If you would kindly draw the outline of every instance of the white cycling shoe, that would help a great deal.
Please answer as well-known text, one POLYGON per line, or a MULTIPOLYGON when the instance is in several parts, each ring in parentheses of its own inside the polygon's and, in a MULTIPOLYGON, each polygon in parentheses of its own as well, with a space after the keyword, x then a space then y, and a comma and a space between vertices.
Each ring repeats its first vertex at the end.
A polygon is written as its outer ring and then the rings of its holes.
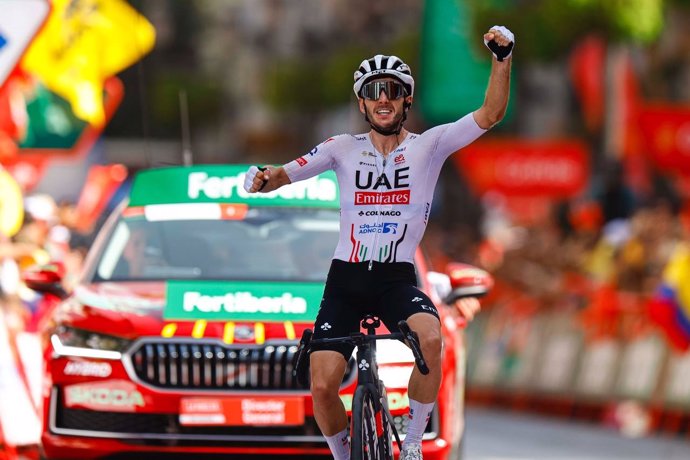
POLYGON ((402 452, 401 450, 400 460, 423 460, 422 452, 421 449, 421 445, 414 444, 407 446, 403 447, 402 452))

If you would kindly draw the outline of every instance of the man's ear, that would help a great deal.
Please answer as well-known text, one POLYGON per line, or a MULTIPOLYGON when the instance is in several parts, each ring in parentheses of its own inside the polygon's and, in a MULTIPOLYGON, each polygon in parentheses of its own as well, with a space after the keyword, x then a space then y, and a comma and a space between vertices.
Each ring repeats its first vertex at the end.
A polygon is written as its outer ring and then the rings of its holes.
POLYGON ((405 110, 407 110, 411 107, 413 99, 413 97, 411 96, 409 96, 405 98, 404 105, 405 110))
POLYGON ((365 104, 364 103, 364 99, 360 97, 360 98, 358 99, 359 109, 362 114, 366 114, 365 104))

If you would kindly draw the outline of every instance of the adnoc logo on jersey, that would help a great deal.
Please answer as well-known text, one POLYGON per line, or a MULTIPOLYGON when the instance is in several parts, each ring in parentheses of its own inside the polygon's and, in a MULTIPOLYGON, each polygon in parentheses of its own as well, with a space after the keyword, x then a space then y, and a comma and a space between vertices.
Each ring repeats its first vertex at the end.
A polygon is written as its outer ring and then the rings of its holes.
POLYGON ((170 281, 167 285, 167 303, 163 315, 165 319, 186 320, 233 320, 256 321, 315 321, 323 290, 322 284, 317 283, 284 283, 238 282, 176 281, 170 281))
POLYGON ((396 234, 398 225, 399 224, 389 222, 387 223, 381 223, 377 225, 363 224, 359 226, 359 234, 376 233, 381 233, 385 234, 387 233, 396 234))
POLYGON ((276 191, 265 193, 247 193, 243 187, 246 172, 250 166, 238 165, 211 165, 207 166, 162 168, 143 171, 136 176, 130 196, 130 206, 139 206, 157 204, 190 203, 241 203, 253 206, 286 206, 339 208, 339 194, 335 174, 330 171, 309 179, 284 186, 276 191))

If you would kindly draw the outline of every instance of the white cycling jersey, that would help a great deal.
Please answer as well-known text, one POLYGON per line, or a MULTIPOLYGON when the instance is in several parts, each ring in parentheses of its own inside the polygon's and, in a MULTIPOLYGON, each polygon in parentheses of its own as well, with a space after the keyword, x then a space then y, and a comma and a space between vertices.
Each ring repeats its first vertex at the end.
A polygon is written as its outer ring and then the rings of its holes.
POLYGON ((386 157, 376 150, 368 134, 336 136, 328 139, 303 156, 283 166, 291 182, 303 180, 330 169, 334 170, 338 178, 341 210, 339 242, 333 258, 349 262, 377 261, 382 262, 413 262, 415 251, 425 232, 435 187, 442 165, 450 155, 473 141, 487 131, 479 127, 471 113, 456 122, 437 126, 420 135, 409 133, 397 148, 386 157))

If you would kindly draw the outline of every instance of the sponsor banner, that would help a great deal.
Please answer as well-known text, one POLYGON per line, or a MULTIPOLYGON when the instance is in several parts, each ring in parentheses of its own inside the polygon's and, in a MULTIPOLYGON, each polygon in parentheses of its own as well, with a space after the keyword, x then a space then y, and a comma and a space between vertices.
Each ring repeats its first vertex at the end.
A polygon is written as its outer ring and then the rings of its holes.
POLYGON ((690 109, 686 106, 669 106, 657 105, 642 108, 639 117, 639 134, 645 148, 644 149, 659 168, 672 171, 677 171, 690 175, 690 109))
POLYGON ((339 208, 339 193, 335 173, 330 171, 306 180, 284 186, 278 190, 267 193, 247 193, 243 187, 245 175, 250 165, 207 165, 209 166, 176 167, 147 170, 136 175, 130 197, 130 206, 142 206, 154 204, 189 203, 242 203, 254 206, 289 206, 339 208), (159 184, 168 184, 162 188, 159 184))
POLYGON ((589 173, 589 150, 582 142, 567 140, 543 141, 528 141, 520 139, 478 141, 464 148, 460 154, 452 156, 454 163, 476 192, 496 191, 506 195, 537 196, 557 198, 574 196, 583 191, 587 184, 589 173))
POLYGON ((208 398, 182 398, 180 405, 180 424, 184 426, 241 426, 245 425, 260 426, 294 426, 303 425, 305 416, 303 397, 273 397, 257 396, 255 397, 208 398))
POLYGON ((164 320, 217 320, 277 322, 293 321, 314 322, 323 293, 323 285, 319 283, 282 283, 246 282, 175 281, 169 281, 167 285, 167 300, 164 312, 164 320))
POLYGON ((143 395, 136 389, 136 385, 130 381, 122 380, 113 380, 103 382, 69 385, 64 388, 65 403, 66 407, 83 407, 95 411, 118 412, 134 412, 139 408, 145 406, 143 395))

